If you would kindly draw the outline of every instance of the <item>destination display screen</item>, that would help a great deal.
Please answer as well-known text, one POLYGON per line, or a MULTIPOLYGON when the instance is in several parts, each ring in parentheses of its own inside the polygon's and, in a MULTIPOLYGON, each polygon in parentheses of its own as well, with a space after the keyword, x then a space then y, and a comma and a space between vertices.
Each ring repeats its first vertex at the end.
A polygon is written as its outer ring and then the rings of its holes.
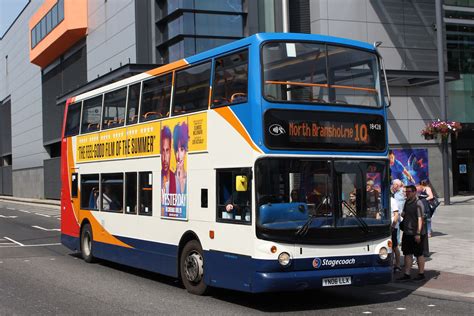
POLYGON ((333 150, 376 151, 380 152, 385 150, 385 126, 383 117, 379 115, 351 113, 290 110, 275 110, 269 110, 264 114, 265 142, 266 146, 271 149, 327 150, 333 150))

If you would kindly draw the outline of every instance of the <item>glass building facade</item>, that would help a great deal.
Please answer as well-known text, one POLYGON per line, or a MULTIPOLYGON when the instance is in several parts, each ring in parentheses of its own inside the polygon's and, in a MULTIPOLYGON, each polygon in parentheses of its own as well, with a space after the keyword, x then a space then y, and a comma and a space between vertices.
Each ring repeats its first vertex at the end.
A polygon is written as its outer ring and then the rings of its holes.
POLYGON ((244 9, 244 0, 212 0, 208 1, 186 0, 157 0, 155 13, 156 23, 156 45, 157 61, 161 63, 167 63, 234 41, 243 37, 246 35, 245 28, 246 13, 244 9))

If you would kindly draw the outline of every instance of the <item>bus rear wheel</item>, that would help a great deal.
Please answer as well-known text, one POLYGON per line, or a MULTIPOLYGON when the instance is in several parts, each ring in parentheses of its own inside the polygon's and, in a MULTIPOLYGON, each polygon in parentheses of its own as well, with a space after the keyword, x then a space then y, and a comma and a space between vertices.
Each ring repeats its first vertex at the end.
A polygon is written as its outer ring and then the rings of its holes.
POLYGON ((204 295, 208 291, 208 287, 204 281, 204 261, 203 252, 202 248, 200 244, 197 240, 191 240, 184 246, 180 260, 180 269, 181 279, 184 285, 188 292, 197 295, 204 295))
POLYGON ((81 249, 81 255, 85 262, 90 263, 94 262, 94 258, 92 254, 92 250, 93 240, 92 230, 90 224, 85 224, 83 228, 82 228, 80 241, 81 249))

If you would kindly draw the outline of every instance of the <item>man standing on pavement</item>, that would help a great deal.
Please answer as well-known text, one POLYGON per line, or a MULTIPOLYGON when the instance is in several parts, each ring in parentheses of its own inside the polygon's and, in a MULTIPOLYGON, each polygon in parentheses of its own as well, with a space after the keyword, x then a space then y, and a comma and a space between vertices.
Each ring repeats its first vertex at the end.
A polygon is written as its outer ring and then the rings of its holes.
POLYGON ((403 229, 404 231, 402 239, 402 249, 404 256, 404 261, 405 265, 404 270, 404 276, 397 280, 402 281, 411 280, 410 272, 413 261, 413 255, 417 258, 418 270, 418 276, 414 280, 420 281, 425 279, 424 272, 425 260, 423 255, 424 249, 424 238, 426 238, 426 228, 424 222, 424 207, 422 202, 417 197, 416 193, 417 191, 415 185, 410 185, 406 187, 406 193, 407 199, 402 213, 403 221, 403 229))
POLYGON ((405 195, 402 181, 398 179, 394 179, 392 183, 391 190, 392 195, 392 199, 396 201, 396 205, 393 204, 393 201, 391 201, 392 215, 395 209, 397 211, 396 222, 394 222, 394 216, 392 216, 392 244, 393 250, 395 255, 394 272, 401 272, 400 263, 400 252, 399 248, 400 240, 400 234, 399 223, 401 220, 401 211, 403 210, 406 198, 405 195))

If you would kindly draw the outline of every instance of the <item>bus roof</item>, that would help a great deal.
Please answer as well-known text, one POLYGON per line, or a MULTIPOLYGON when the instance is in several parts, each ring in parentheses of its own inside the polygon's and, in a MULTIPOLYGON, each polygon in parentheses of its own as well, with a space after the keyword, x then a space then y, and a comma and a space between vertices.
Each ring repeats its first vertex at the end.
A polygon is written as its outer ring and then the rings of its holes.
POLYGON ((78 95, 70 99, 70 102, 80 101, 99 94, 116 89, 125 85, 130 84, 144 80, 153 76, 186 66, 187 65, 197 63, 204 60, 254 44, 258 45, 265 41, 277 40, 286 41, 314 41, 344 45, 367 50, 375 51, 374 46, 368 43, 354 40, 330 36, 314 34, 294 33, 258 33, 251 36, 226 44, 192 56, 167 64, 137 75, 106 85, 78 95))
POLYGON ((316 41, 323 42, 346 45, 373 51, 376 51, 373 45, 368 43, 349 39, 323 35, 299 33, 258 33, 248 37, 232 42, 209 50, 186 58, 187 61, 191 64, 231 51, 253 44, 259 44, 265 41, 274 40, 293 41, 316 41))

